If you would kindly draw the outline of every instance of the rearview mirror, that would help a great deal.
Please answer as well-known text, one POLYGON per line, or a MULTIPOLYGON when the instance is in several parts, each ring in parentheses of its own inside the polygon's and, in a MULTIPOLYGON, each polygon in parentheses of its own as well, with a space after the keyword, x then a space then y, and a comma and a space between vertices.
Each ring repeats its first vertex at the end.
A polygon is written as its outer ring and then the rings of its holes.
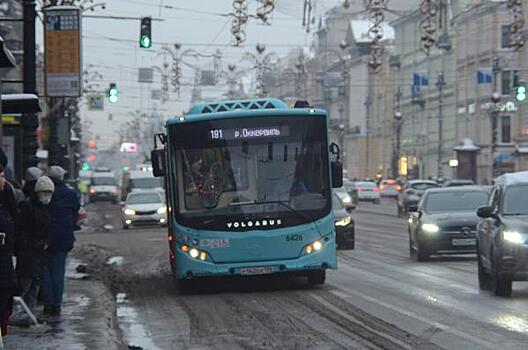
POLYGON ((488 218, 493 217, 495 216, 494 212, 494 208, 490 206, 482 206, 477 209, 477 215, 482 218, 488 218))
POLYGON ((156 177, 161 177, 165 176, 166 172, 166 167, 165 150, 163 149, 155 149, 151 151, 151 160, 153 171, 153 175, 156 177))
POLYGON ((346 211, 350 213, 352 211, 355 209, 356 209, 356 205, 352 204, 353 203, 349 203, 345 205, 345 207, 346 211))
POLYGON ((332 161, 331 164, 332 188, 339 188, 343 186, 343 167, 341 162, 337 161, 332 161))
POLYGON ((418 205, 411 205, 413 204, 409 205, 407 209, 409 213, 410 212, 417 212, 418 210, 418 205))

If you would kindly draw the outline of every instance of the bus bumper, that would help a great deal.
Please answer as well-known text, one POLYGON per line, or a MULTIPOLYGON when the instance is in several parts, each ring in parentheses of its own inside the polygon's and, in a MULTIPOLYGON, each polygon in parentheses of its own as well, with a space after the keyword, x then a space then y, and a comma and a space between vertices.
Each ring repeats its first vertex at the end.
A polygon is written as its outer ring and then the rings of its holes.
POLYGON ((335 238, 325 242, 324 247, 320 251, 309 254, 304 253, 296 259, 232 263, 216 263, 208 259, 203 261, 199 259, 193 258, 187 253, 182 251, 176 247, 174 248, 175 269, 172 271, 177 279, 189 279, 201 277, 250 275, 287 273, 301 275, 306 275, 310 271, 318 270, 337 269, 336 248, 335 238))

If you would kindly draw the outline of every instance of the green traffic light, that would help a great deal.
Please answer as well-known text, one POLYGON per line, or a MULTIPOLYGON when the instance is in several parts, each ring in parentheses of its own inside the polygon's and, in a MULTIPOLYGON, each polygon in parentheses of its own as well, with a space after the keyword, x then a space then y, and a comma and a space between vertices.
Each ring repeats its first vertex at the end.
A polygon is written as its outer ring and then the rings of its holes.
POLYGON ((527 100, 528 96, 528 90, 526 86, 524 85, 520 85, 515 88, 515 98, 517 102, 524 102, 527 100))
POLYGON ((90 168, 89 164, 86 162, 84 162, 82 166, 82 170, 84 171, 88 171, 90 168))
POLYGON ((143 48, 149 48, 153 45, 152 44, 151 38, 145 35, 141 37, 140 42, 140 46, 143 48))

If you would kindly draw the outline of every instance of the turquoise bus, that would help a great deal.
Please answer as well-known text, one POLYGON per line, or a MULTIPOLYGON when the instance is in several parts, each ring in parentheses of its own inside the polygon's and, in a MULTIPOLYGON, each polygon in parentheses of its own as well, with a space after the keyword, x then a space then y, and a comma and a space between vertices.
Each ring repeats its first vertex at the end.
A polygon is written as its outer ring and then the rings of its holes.
POLYGON ((332 210, 332 187, 342 187, 342 166, 339 160, 339 147, 328 142, 327 115, 324 110, 311 108, 307 102, 298 102, 295 109, 278 99, 263 99, 220 102, 195 105, 187 115, 170 119, 166 124, 165 133, 155 135, 155 148, 151 153, 154 176, 164 176, 168 208, 168 233, 170 262, 173 274, 179 284, 201 277, 290 273, 308 277, 309 284, 324 284, 327 269, 337 269, 335 231, 332 210))

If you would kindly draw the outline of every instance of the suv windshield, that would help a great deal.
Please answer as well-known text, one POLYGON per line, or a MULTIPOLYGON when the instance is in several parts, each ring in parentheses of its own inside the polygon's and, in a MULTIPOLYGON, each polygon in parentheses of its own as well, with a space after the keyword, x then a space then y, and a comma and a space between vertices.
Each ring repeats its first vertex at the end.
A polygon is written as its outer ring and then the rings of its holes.
POLYGON ((91 184, 95 186, 114 186, 116 185, 116 181, 115 178, 111 177, 93 177, 91 181, 91 184))
POLYGON ((154 193, 141 193, 143 194, 131 195, 129 196, 127 200, 127 204, 153 204, 160 203, 162 202, 160 196, 154 193))
POLYGON ((432 192, 427 196, 424 207, 425 211, 430 212, 446 212, 469 211, 475 211, 478 207, 486 205, 489 196, 487 192, 481 191, 472 191, 466 191, 432 192))
POLYGON ((356 185, 356 187, 363 188, 375 188, 378 186, 374 183, 368 182, 357 182, 356 185))
POLYGON ((171 147, 177 147, 175 164, 180 164, 178 182, 180 206, 178 216, 181 221, 194 227, 200 227, 224 229, 223 223, 225 219, 244 218, 258 219, 271 217, 285 219, 288 215, 288 223, 299 224, 308 219, 319 218, 330 211, 330 194, 328 172, 328 152, 326 148, 326 134, 325 119, 318 117, 269 117, 263 118, 227 119, 198 122, 174 126, 171 131, 171 147), (303 215, 294 215, 288 207, 303 215))
POLYGON ((528 206, 527 202, 528 194, 528 185, 519 185, 513 186, 507 188, 505 192, 503 208, 503 215, 528 215, 528 206))

